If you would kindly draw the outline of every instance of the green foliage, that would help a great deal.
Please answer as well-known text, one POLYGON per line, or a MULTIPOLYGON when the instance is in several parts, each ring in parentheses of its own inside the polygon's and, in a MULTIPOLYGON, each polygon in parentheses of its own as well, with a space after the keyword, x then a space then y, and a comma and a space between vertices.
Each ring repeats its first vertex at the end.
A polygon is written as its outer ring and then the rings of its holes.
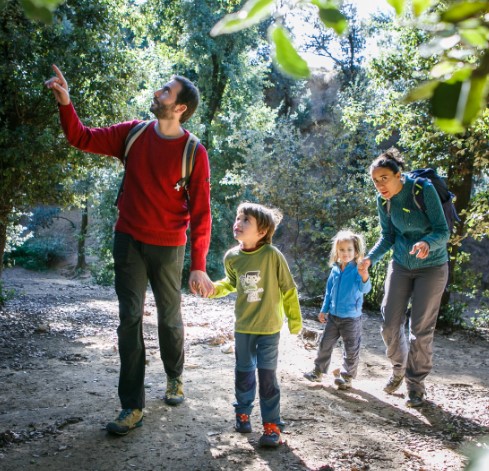
MULTIPOLYGON (((139 59, 129 40, 131 28, 138 20, 137 10, 132 5, 131 14, 127 14, 129 6, 124 0, 106 0, 96 3, 86 0, 76 0, 58 7, 51 25, 34 22, 26 18, 18 2, 8 2, 0 12, 2 27, 0 31, 0 85, 4 95, 0 105, 0 173, 0 242, 6 232, 10 212, 15 208, 20 211, 40 203, 52 203, 62 206, 74 202, 70 181, 78 176, 85 165, 98 165, 100 160, 81 159, 80 153, 68 147, 60 131, 57 108, 51 93, 44 88, 44 82, 52 73, 51 64, 57 62, 69 81, 72 99, 80 115, 91 117, 84 122, 97 121, 98 125, 121 116, 127 108, 127 101, 119 97, 133 95, 142 74, 138 70, 139 59)), ((3 255, 3 247, 0 243, 0 259, 3 255)))
POLYGON ((113 229, 117 216, 117 209, 114 204, 122 177, 122 167, 120 163, 113 162, 106 168, 97 169, 92 172, 89 179, 91 190, 89 196, 89 213, 92 221, 90 225, 90 243, 87 251, 89 255, 96 257, 97 263, 90 265, 90 270, 96 283, 107 286, 113 284, 114 280, 114 263, 112 254, 113 240, 113 229))
POLYGON ((327 274, 331 239, 338 230, 350 226, 359 214, 372 212, 374 191, 365 177, 366 160, 372 151, 368 146, 376 146, 366 138, 361 127, 349 134, 341 122, 341 111, 333 110, 330 123, 315 127, 310 135, 301 133, 292 118, 279 117, 273 127, 252 131, 241 128, 233 137, 233 141, 245 155, 245 165, 237 166, 227 174, 228 181, 240 182, 244 192, 248 191, 256 201, 281 208, 285 218, 273 240, 288 257, 300 288, 307 296, 315 296, 323 292, 327 274), (371 191, 364 191, 368 187, 371 191))
POLYGON ((303 34, 307 38, 304 45, 305 51, 312 52, 316 55, 326 57, 332 61, 334 69, 340 71, 343 85, 348 85, 360 74, 365 52, 366 40, 369 34, 369 29, 366 23, 359 19, 355 5, 350 3, 346 3, 342 5, 341 10, 348 22, 348 29, 343 35, 337 35, 333 29, 322 27, 320 21, 314 13, 305 18, 306 24, 312 26, 303 34))
POLYGON ((28 269, 39 271, 43 271, 53 267, 67 256, 67 248, 61 239, 57 236, 49 236, 47 237, 34 237, 28 240, 21 246, 9 253, 7 259, 7 264, 19 266, 28 269))
POLYGON ((437 125, 443 130, 449 133, 462 133, 472 125, 486 106, 488 89, 487 82, 489 71, 489 27, 486 16, 489 11, 489 2, 471 2, 464 1, 439 7, 436 14, 427 18, 426 26, 420 23, 416 26, 426 29, 430 34, 429 41, 420 47, 421 54, 425 57, 436 57, 436 63, 430 71, 430 81, 416 88, 407 96, 407 100, 427 99, 431 107, 431 112, 437 125))
POLYGON ((274 46, 274 58, 279 68, 292 77, 298 79, 309 77, 310 71, 306 61, 297 53, 285 29, 281 26, 274 26, 269 29, 269 37, 274 46))
POLYGON ((465 314, 468 306, 467 300, 475 297, 480 290, 481 284, 481 274, 475 273, 467 267, 470 259, 470 254, 461 250, 458 254, 458 263, 454 265, 454 273, 453 280, 449 287, 450 293, 458 295, 451 303, 442 304, 437 321, 437 328, 459 328, 466 327, 466 318, 465 314))
POLYGON ((481 308, 476 309, 474 313, 476 315, 470 318, 472 325, 476 328, 482 328, 486 329, 489 328, 489 303, 484 303, 481 308))
POLYGON ((7 230, 7 243, 5 249, 6 253, 13 251, 17 247, 21 246, 29 239, 33 237, 33 233, 27 229, 24 221, 28 219, 32 216, 32 213, 24 214, 18 211, 14 208, 9 215, 7 230))
POLYGON ((466 325, 464 319, 464 313, 467 307, 467 303, 457 301, 452 303, 441 306, 437 320, 436 327, 438 329, 442 329, 447 328, 451 329, 456 328, 461 328, 466 325))
MULTIPOLYGON (((261 22, 266 19, 271 19, 271 23, 268 27, 268 35, 270 43, 274 46, 274 58, 278 67, 286 74, 294 78, 307 78, 310 74, 309 66, 297 51, 289 38, 289 35, 283 25, 284 19, 284 10, 278 0, 248 0, 239 11, 227 14, 214 25, 210 31, 211 36, 218 36, 244 30, 261 22)), ((346 19, 339 9, 337 0, 306 0, 300 3, 300 7, 308 6, 314 8, 323 24, 327 27, 332 28, 339 34, 343 34, 347 27, 346 19)))
POLYGON ((6 302, 14 297, 15 293, 16 292, 12 289, 13 290, 7 290, 4 288, 4 284, 2 280, 0 278, 0 308, 4 306, 6 302))
MULTIPOLYGON (((45 23, 51 23, 53 19, 53 11, 65 0, 20 0, 20 4, 22 7, 27 17, 33 20, 38 20, 45 23)), ((8 0, 0 0, 0 10, 6 7, 8 0)))
MULTIPOLYGON (((485 1, 475 2, 463 1, 444 7, 444 3, 431 0, 412 0, 411 5, 415 19, 413 23, 417 28, 426 30, 431 37, 431 42, 423 47, 426 58, 434 56, 436 63, 431 71, 431 81, 421 85, 407 94, 407 101, 423 99, 430 103, 430 112, 439 128, 446 132, 455 134, 464 132, 468 127, 472 126, 487 102, 489 66, 489 24, 486 17, 489 12, 489 2, 485 1), (436 14, 424 15, 429 10, 435 10, 436 14), (435 3, 438 8, 431 8, 435 3)), ((270 40, 275 46, 275 57, 280 69, 291 77, 302 78, 307 77, 309 73, 307 63, 296 51, 280 23, 283 17, 278 0, 275 1, 275 8, 271 8, 271 1, 250 0, 240 11, 227 15, 217 23, 211 31, 212 35, 227 34, 242 30, 251 26, 273 14, 271 29, 270 40), (252 7, 255 13, 251 19, 248 13, 252 7)), ((309 0, 287 6, 291 9, 315 5, 317 15, 326 27, 330 27, 339 35, 344 33, 348 26, 348 18, 339 10, 340 2, 333 0, 309 0)), ((388 0, 399 18, 404 16, 407 2, 403 0, 388 0)), ((406 14, 408 18, 411 12, 406 14)))

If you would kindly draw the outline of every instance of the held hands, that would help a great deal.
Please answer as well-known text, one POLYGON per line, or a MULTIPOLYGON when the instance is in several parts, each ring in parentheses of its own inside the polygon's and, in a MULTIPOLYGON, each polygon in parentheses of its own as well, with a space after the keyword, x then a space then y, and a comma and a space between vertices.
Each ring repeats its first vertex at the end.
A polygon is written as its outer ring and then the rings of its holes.
POLYGON ((327 323, 328 319, 328 314, 327 314, 320 312, 318 315, 318 320, 322 323, 324 324, 327 323))
POLYGON ((205 271, 195 270, 190 272, 189 281, 189 286, 192 293, 199 295, 206 298, 214 294, 214 286, 212 282, 205 271))
POLYGON ((427 258, 429 254, 430 248, 429 244, 428 243, 424 241, 420 241, 413 245, 412 249, 409 253, 412 255, 416 254, 416 258, 423 259, 427 258))
POLYGON ((357 265, 358 272, 362 279, 364 283, 368 280, 369 276, 368 269, 371 265, 371 261, 368 257, 359 262, 357 265))
MULTIPOLYGON (((366 282, 368 280, 369 276, 368 269, 370 265, 370 263, 364 263, 363 261, 357 265, 358 272, 364 282, 366 282)), ((367 261, 370 262, 370 260, 367 261)))
POLYGON ((68 85, 62 73, 58 67, 53 64, 53 69, 56 75, 56 76, 49 79, 44 82, 45 86, 53 92, 55 98, 60 105, 68 105, 70 102, 70 98, 68 85))
POLYGON ((371 260, 367 257, 368 258, 365 258, 361 261, 357 265, 359 273, 362 274, 361 272, 367 272, 368 274, 368 269, 371 265, 372 264, 371 260))

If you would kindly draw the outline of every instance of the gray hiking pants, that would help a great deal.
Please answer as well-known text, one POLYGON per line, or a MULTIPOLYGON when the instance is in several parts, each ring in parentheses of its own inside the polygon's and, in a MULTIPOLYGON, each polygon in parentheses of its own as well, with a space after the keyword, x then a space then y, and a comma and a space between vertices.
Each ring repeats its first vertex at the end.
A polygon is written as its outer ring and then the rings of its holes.
POLYGON ((398 375, 404 375, 408 391, 425 392, 424 380, 432 369, 433 340, 436 323, 442 295, 446 286, 448 275, 448 264, 412 270, 407 269, 392 260, 389 265, 385 285, 385 293, 381 309, 383 320, 381 331, 386 348, 386 354, 393 366, 393 374, 398 375), (406 338, 405 329, 406 311, 411 298, 411 314, 409 324, 409 344, 406 338))
POLYGON ((315 367, 323 373, 327 373, 330 365, 333 350, 340 336, 343 341, 343 362, 341 370, 342 374, 356 379, 359 360, 362 332, 362 317, 349 318, 344 318, 336 316, 330 314, 321 339, 317 356, 315 360, 315 367))

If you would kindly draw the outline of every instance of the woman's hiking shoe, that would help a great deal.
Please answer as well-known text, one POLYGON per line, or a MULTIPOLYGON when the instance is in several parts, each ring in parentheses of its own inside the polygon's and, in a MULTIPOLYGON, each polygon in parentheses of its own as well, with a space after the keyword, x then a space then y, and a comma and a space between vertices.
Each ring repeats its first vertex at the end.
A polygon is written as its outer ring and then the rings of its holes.
POLYGON ((407 406, 412 408, 416 408, 421 407, 424 403, 424 397, 423 393, 418 392, 414 391, 409 391, 409 398, 406 403, 407 406))
POLYGON ((183 402, 185 398, 183 390, 183 386, 182 377, 180 376, 176 378, 167 378, 167 385, 166 392, 164 397, 164 401, 169 405, 177 405, 183 402))
POLYGON ((281 433, 280 429, 277 424, 273 423, 263 423, 264 431, 263 435, 259 438, 259 446, 264 447, 276 448, 280 445, 281 441, 281 433))
POLYGON ((236 414, 236 419, 235 430, 240 433, 251 433, 252 431, 251 423, 249 419, 249 415, 245 414, 236 414))
POLYGON ((393 374, 389 379, 385 387, 384 388, 384 392, 391 394, 398 390, 402 383, 404 378, 404 375, 395 375, 393 374))
POLYGON ((316 369, 315 367, 313 371, 304 373, 304 377, 310 381, 313 382, 321 382, 322 380, 323 373, 317 368, 316 369))
POLYGON ((106 426, 106 429, 109 433, 122 436, 127 434, 131 430, 135 428, 143 426, 143 411, 139 409, 123 409, 120 413, 118 417, 113 422, 109 422, 106 426))
POLYGON ((341 375, 335 378, 334 382, 337 386, 339 390, 346 390, 351 389, 352 385, 352 377, 349 375, 341 373, 341 375))

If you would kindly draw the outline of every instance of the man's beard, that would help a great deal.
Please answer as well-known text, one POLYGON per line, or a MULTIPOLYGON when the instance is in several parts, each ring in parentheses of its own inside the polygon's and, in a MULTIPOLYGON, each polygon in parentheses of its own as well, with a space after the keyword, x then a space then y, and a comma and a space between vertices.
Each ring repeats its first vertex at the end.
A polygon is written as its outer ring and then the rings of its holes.
POLYGON ((173 119, 174 115, 174 111, 176 106, 175 104, 166 105, 155 101, 153 101, 150 107, 150 111, 154 114, 157 119, 163 119, 168 120, 173 119))

